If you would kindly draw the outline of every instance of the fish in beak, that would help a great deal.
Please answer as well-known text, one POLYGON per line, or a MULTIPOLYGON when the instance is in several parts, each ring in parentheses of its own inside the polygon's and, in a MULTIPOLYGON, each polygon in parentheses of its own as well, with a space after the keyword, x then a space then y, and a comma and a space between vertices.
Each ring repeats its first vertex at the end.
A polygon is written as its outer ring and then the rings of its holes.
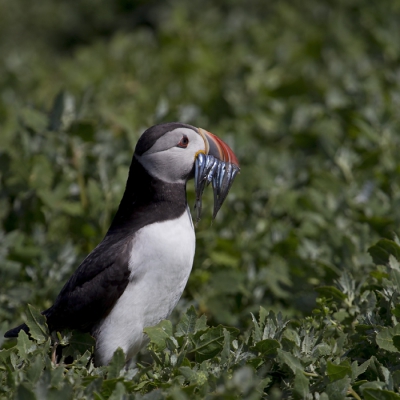
POLYGON ((214 219, 226 198, 236 176, 240 171, 239 163, 235 155, 229 146, 215 135, 199 127, 198 131, 205 143, 205 152, 199 152, 196 157, 195 164, 195 187, 196 199, 195 206, 197 223, 200 219, 202 206, 202 195, 205 187, 212 183, 214 194, 214 202, 213 219, 214 219))

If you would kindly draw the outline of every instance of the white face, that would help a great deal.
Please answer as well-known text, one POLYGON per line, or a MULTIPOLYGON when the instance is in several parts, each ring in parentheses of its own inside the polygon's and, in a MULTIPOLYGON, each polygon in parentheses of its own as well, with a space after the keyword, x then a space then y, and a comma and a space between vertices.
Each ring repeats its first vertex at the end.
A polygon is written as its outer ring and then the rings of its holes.
POLYGON ((166 182, 173 183, 181 183, 186 182, 195 162, 195 158, 199 152, 206 152, 206 146, 205 142, 201 135, 190 128, 178 128, 166 133, 157 140, 152 147, 140 156, 134 155, 147 171, 151 175, 166 182))

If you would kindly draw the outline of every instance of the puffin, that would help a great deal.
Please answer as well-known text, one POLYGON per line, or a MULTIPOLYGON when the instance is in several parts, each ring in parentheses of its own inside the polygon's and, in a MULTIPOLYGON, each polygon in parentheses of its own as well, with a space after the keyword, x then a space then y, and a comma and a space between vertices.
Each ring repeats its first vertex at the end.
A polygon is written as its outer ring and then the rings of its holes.
MULTIPOLYGON (((96 366, 107 365, 111 360, 115 351, 120 348, 125 352, 127 364, 148 341, 143 328, 154 326, 169 316, 183 293, 192 268, 195 251, 195 230, 187 200, 186 189, 188 180, 194 179, 196 196, 195 205, 197 221, 201 217, 202 195, 205 187, 211 184, 214 192, 213 219, 223 203, 240 168, 238 160, 231 148, 217 136, 203 129, 179 122, 171 122, 152 126, 141 135, 135 148, 124 193, 118 209, 104 238, 83 261, 62 288, 53 305, 43 312, 50 332, 74 329, 90 333, 96 340, 94 362, 96 366)), ((6 338, 17 337, 21 329, 29 334, 29 329, 25 323, 5 333, 6 338)))

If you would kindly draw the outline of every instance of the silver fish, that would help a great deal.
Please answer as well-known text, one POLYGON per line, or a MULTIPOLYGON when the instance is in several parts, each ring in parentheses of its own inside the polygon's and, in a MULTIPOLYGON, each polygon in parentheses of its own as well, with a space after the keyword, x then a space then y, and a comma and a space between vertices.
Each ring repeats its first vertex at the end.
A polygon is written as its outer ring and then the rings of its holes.
POLYGON ((236 176, 240 170, 238 166, 230 162, 222 161, 211 155, 200 153, 197 157, 195 163, 195 187, 196 199, 195 203, 196 215, 196 223, 200 220, 202 208, 202 197, 205 187, 212 183, 214 195, 214 200, 213 219, 215 219, 218 212, 227 196, 236 176))

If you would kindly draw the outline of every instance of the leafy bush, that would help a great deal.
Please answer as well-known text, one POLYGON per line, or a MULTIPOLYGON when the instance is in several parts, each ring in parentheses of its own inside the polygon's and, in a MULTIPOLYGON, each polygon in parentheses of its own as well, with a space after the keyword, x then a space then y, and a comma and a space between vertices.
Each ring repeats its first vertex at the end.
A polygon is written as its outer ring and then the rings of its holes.
POLYGON ((397 399, 400 382, 398 359, 400 351, 400 294, 398 290, 400 282, 400 244, 396 237, 396 241, 383 239, 369 249, 377 266, 364 281, 358 284, 345 271, 335 286, 320 287, 317 305, 312 316, 299 320, 288 320, 261 307, 257 318, 252 316, 253 328, 242 336, 237 328, 221 326, 209 327, 203 314, 199 319, 193 306, 189 308, 174 328, 171 321, 162 321, 157 326, 144 329, 150 339, 151 365, 139 361, 133 368, 125 367, 125 357, 122 350, 117 350, 109 366, 95 368, 90 360, 94 340, 88 335, 67 332, 64 336, 50 337, 42 315, 30 306, 27 321, 32 337, 21 331, 16 346, 0 351, 3 395, 16 393, 17 398, 56 398, 92 398, 205 398, 211 393, 214 398, 231 398, 258 399, 266 389, 272 398, 289 397, 296 398, 342 399, 348 396, 369 399, 397 399), (57 360, 57 346, 64 347, 62 358, 57 360))
MULTIPOLYGON (((338 1, 275 2, 199 1, 144 5, 143 22, 129 1, 115 3, 83 20, 96 1, 78 4, 45 1, 34 9, 21 0, 12 3, 0 3, 2 63, 0 67, 0 227, 1 333, 25 319, 39 333, 31 339, 22 333, 16 342, 1 340, 1 391, 3 398, 129 398, 187 398, 341 398, 389 399, 398 397, 398 273, 399 247, 392 233, 400 227, 399 149, 399 63, 400 11, 396 2, 338 1), (142 130, 156 122, 178 120, 206 128, 224 138, 235 149, 243 169, 216 221, 211 225, 211 211, 205 209, 197 230, 197 252, 193 271, 181 302, 169 321, 147 331, 152 340, 148 351, 140 355, 136 368, 123 369, 121 353, 117 353, 110 367, 94 368, 90 361, 92 340, 67 331, 51 338, 37 312, 50 306, 68 276, 104 235, 122 194, 133 149, 142 130), (54 363, 55 342, 64 348, 61 363, 54 363), (134 13, 141 23, 130 25, 123 10, 134 13), (13 23, 20 16, 26 23, 13 23)), ((189 184, 189 203, 194 204, 193 191, 189 184)), ((211 193, 206 193, 205 205, 211 204, 211 193)))

